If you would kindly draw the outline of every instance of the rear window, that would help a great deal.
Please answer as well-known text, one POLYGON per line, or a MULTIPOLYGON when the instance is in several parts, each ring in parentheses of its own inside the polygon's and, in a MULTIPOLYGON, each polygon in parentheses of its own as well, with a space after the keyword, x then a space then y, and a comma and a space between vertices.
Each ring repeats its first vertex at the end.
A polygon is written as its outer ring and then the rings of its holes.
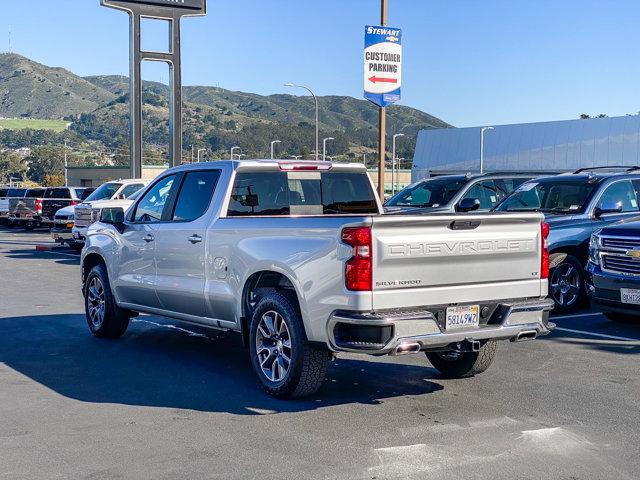
POLYGON ((378 209, 373 191, 366 173, 301 171, 297 172, 263 172, 237 173, 232 192, 227 216, 266 216, 341 214, 378 214, 378 209))
POLYGON ((25 196, 27 198, 41 198, 44 196, 45 190, 43 189, 32 189, 28 190, 25 196))
POLYGON ((70 199, 71 197, 70 189, 66 188, 52 188, 46 190, 45 198, 50 199, 70 199))
POLYGON ((27 189, 9 189, 7 193, 7 197, 14 198, 21 198, 25 196, 26 190, 27 189))

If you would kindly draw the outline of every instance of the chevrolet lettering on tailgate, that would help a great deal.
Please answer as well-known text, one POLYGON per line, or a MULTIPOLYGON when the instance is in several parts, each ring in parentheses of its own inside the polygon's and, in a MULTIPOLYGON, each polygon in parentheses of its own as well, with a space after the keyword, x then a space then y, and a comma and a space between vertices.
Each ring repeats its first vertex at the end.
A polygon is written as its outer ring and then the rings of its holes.
POLYGON ((475 254, 496 254, 508 252, 522 252, 535 251, 536 246, 533 239, 505 239, 503 240, 458 241, 450 242, 423 242, 392 244, 388 245, 388 256, 416 257, 423 256, 474 255, 475 254))

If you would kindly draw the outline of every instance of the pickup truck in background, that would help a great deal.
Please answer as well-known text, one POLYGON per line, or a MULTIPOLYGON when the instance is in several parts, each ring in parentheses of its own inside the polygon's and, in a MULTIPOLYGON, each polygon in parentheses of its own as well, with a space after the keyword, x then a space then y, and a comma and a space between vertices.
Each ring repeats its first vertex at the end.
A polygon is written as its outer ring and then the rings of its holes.
POLYGON ((9 220, 9 198, 22 198, 25 196, 27 189, 25 188, 14 188, 10 187, 8 188, 0 188, 0 225, 10 226, 13 224, 9 220))
POLYGON ((131 317, 141 313, 157 314, 206 327, 236 331, 242 335, 258 379, 269 394, 284 398, 308 396, 321 387, 329 361, 340 351, 372 355, 399 355, 424 352, 432 365, 449 377, 468 377, 485 371, 493 361, 499 340, 524 341, 546 334, 553 328, 547 316, 554 303, 547 298, 548 256, 545 243, 548 230, 539 213, 399 215, 386 215, 363 165, 322 162, 261 161, 222 161, 187 165, 168 170, 150 184, 126 213, 120 208, 102 209, 100 221, 90 226, 81 258, 83 291, 88 328, 98 337, 117 338, 125 334, 131 317))
POLYGON ((51 226, 54 222, 54 217, 57 211, 67 206, 76 205, 85 199, 94 190, 89 188, 79 187, 51 187, 49 188, 37 188, 28 190, 24 198, 10 199, 9 204, 9 219, 28 230, 43 226, 51 226))
POLYGON ((72 228, 71 235, 73 243, 80 248, 84 245, 88 227, 95 222, 99 220, 101 209, 107 207, 121 207, 126 210, 133 202, 133 196, 142 189, 149 183, 147 180, 134 179, 107 182, 99 187, 88 197, 80 204, 75 207, 74 214, 74 224, 72 228))

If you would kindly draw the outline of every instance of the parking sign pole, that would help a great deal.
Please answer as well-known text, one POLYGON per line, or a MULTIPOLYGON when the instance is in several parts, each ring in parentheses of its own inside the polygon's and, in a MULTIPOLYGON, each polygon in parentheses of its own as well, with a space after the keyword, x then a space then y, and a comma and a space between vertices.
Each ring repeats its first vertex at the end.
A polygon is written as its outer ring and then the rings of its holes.
MULTIPOLYGON (((381 201, 384 202, 385 194, 385 170, 386 148, 386 107, 379 107, 379 157, 378 180, 378 190, 381 201)), ((388 6, 388 0, 381 0, 381 26, 387 26, 388 6)))

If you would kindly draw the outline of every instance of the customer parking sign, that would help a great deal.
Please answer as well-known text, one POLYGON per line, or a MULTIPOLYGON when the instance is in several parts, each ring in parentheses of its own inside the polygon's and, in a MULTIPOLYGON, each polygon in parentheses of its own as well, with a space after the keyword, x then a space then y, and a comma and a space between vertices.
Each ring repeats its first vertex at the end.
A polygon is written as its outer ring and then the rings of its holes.
POLYGON ((382 26, 365 26, 364 68, 364 97, 380 107, 385 107, 400 100, 401 96, 402 60, 402 29, 382 26))

